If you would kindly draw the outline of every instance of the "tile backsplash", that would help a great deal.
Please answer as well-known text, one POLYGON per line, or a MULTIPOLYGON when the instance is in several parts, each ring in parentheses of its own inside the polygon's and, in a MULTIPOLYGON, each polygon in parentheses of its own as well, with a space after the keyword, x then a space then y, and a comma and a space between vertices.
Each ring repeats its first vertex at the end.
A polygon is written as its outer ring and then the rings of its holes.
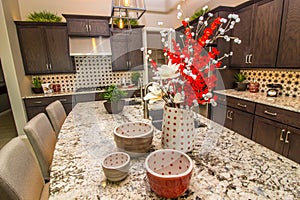
MULTIPOLYGON (((74 91, 78 88, 88 88, 93 87, 106 86, 112 84, 120 85, 125 80, 126 83, 131 83, 131 77, 132 71, 124 72, 112 72, 111 60, 111 56, 75 56, 76 74, 44 75, 39 76, 44 83, 60 84, 62 92, 74 91)), ((142 75, 142 71, 138 71, 141 73, 142 75)))
POLYGON ((299 89, 300 81, 300 70, 273 70, 266 69, 262 70, 241 70, 241 73, 245 74, 248 81, 256 81, 260 83, 260 87, 259 91, 266 93, 268 89, 267 84, 281 84, 283 88, 279 93, 279 95, 289 96, 294 97, 300 97, 300 87, 299 89))

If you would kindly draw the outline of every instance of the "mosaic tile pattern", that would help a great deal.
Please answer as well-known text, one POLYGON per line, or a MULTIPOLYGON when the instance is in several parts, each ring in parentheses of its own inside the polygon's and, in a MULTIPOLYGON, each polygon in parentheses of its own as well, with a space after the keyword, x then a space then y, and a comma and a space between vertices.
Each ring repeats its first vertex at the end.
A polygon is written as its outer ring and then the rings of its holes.
MULTIPOLYGON (((76 56, 75 59, 76 70, 76 74, 45 75, 40 76, 44 83, 53 83, 60 84, 62 92, 74 91, 78 88, 87 88, 94 87, 105 86, 113 84, 120 85, 124 82, 131 84, 131 77, 132 71, 124 72, 112 72, 111 60, 111 56, 76 56)), ((142 76, 142 71, 140 71, 140 72, 142 76)), ((35 76, 31 77, 34 78, 35 76)))
POLYGON ((256 81, 260 83, 260 92, 266 93, 268 89, 267 84, 281 84, 283 88, 279 93, 279 95, 295 97, 300 97, 300 70, 241 70, 241 73, 245 74, 247 78, 247 80, 252 81, 256 81))

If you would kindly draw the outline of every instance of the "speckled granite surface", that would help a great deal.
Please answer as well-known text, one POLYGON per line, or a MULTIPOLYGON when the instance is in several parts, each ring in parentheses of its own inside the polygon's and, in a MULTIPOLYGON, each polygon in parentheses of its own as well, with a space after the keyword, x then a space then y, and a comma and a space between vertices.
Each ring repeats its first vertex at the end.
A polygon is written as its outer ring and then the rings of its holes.
MULTIPOLYGON (((123 181, 116 183, 107 181, 101 168, 101 161, 106 154, 117 151, 113 138, 113 130, 116 125, 130 121, 148 121, 142 119, 142 111, 140 106, 125 106, 122 113, 113 115, 107 114, 101 101, 77 104, 64 123, 56 147, 52 166, 50 186, 50 199, 115 199, 161 199, 151 191, 147 180, 144 166, 145 156, 137 158, 131 160, 131 166, 128 177, 123 181)), ((208 120, 201 118, 210 128, 197 128, 195 147, 193 151, 188 153, 194 161, 195 165, 189 189, 180 199, 211 199, 215 200, 222 199, 300 199, 300 165, 280 155, 273 152, 262 146, 208 120)), ((156 130, 152 150, 161 148, 160 141, 160 132, 156 130)))
POLYGON ((284 96, 274 97, 267 97, 265 93, 251 93, 248 91, 237 91, 233 89, 227 89, 229 90, 224 90, 214 91, 214 93, 219 94, 221 94, 246 100, 264 104, 284 109, 300 113, 300 98, 298 97, 288 97, 284 96))

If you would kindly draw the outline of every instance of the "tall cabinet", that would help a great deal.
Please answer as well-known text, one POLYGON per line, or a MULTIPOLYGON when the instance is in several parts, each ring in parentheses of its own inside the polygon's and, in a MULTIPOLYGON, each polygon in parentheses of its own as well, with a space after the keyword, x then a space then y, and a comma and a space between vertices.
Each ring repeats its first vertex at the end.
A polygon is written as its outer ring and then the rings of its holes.
POLYGON ((42 74, 59 73, 75 73, 75 68, 74 63, 72 59, 69 54, 69 46, 68 39, 67 28, 65 23, 52 23, 22 22, 14 22, 16 23, 22 57, 26 75, 42 74))
POLYGON ((235 45, 231 47, 234 53, 231 59, 231 67, 274 67, 276 63, 278 45, 280 33, 281 18, 282 14, 283 4, 283 0, 264 0, 251 4, 253 2, 248 2, 237 7, 235 11, 241 17, 241 22, 237 24, 232 34, 238 37, 243 41, 240 45, 235 45))

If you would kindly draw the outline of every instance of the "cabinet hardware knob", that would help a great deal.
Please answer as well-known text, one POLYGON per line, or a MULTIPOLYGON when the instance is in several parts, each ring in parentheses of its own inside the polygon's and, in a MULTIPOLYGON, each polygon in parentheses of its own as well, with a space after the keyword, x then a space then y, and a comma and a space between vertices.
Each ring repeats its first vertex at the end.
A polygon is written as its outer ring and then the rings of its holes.
POLYGON ((272 116, 277 116, 277 113, 273 113, 266 110, 265 109, 264 113, 272 116))
POLYGON ((291 132, 289 131, 288 130, 285 138, 285 143, 289 143, 288 138, 290 133, 291 135, 291 132))
POLYGON ((237 106, 244 108, 246 108, 248 106, 244 104, 237 103, 237 106))
POLYGON ((284 141, 283 136, 283 135, 285 131, 285 129, 283 129, 281 130, 280 139, 279 137, 280 141, 284 141))
POLYGON ((42 101, 36 101, 33 103, 38 104, 42 104, 42 101))
POLYGON ((66 100, 68 99, 59 99, 59 101, 64 102, 68 101, 66 100))

